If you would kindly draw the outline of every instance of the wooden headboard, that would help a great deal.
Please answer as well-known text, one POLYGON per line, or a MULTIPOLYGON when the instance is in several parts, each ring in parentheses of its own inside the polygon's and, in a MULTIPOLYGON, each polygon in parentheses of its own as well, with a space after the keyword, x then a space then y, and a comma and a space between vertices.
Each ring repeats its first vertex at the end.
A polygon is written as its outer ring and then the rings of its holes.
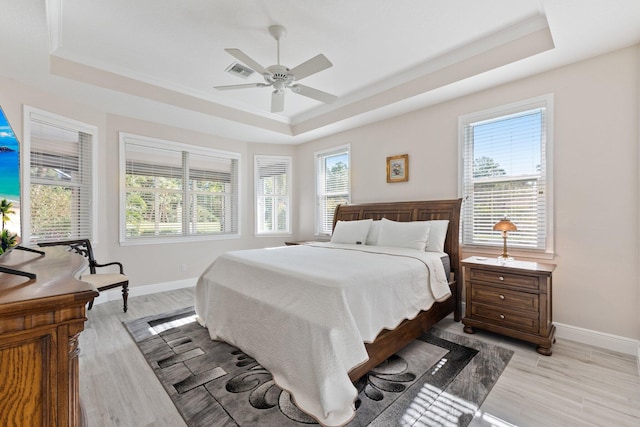
POLYGON ((403 222, 433 220, 450 220, 444 246, 444 250, 450 257, 452 271, 457 282, 461 284, 461 274, 459 240, 460 212, 462 199, 454 199, 452 200, 394 202, 360 204, 338 205, 334 213, 333 224, 334 229, 338 220, 346 221, 368 219, 378 220, 384 218, 395 221, 403 222))

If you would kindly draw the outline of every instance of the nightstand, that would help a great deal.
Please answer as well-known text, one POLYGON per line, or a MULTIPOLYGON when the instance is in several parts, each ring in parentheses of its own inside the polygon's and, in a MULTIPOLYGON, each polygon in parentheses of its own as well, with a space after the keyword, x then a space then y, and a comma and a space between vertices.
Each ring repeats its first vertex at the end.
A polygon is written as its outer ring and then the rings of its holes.
POLYGON ((552 353, 551 347, 555 339, 555 327, 552 322, 552 273, 556 265, 514 260, 502 262, 495 258, 471 257, 462 261, 466 300, 466 312, 463 321, 465 333, 474 333, 476 328, 487 330, 536 344, 538 353, 549 357, 552 353))

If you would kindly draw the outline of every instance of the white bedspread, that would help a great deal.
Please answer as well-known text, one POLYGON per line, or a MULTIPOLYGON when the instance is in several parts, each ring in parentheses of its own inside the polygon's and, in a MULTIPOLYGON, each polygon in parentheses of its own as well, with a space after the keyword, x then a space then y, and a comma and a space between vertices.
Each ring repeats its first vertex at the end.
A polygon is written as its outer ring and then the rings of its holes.
POLYGON ((326 243, 229 252, 217 258, 199 278, 196 291, 196 312, 200 323, 207 327, 212 339, 220 339, 240 348, 271 372, 276 383, 291 393, 299 407, 325 425, 332 426, 345 424, 354 416, 354 402, 358 393, 348 377, 348 371, 369 359, 363 342, 372 342, 383 329, 392 329, 405 319, 414 317, 422 310, 428 309, 434 302, 447 299, 450 295, 448 284, 439 254, 408 249, 368 246, 342 245, 326 243))

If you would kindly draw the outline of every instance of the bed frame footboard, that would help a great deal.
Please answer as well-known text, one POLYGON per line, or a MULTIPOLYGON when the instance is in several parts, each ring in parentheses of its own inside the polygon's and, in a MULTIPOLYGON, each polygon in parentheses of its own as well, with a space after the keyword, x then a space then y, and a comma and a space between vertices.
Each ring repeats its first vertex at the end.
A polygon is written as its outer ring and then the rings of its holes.
MULTIPOLYGON (((413 319, 403 321, 398 327, 393 330, 384 330, 378 335, 373 343, 365 343, 365 347, 370 358, 363 364, 353 369, 349 372, 349 376, 352 382, 358 381, 357 380, 418 337, 429 330, 432 326, 449 315, 449 314, 454 311, 455 299, 452 288, 452 296, 444 302, 436 302, 428 311, 422 311, 413 319)), ((455 283, 450 287, 456 287, 455 283)))

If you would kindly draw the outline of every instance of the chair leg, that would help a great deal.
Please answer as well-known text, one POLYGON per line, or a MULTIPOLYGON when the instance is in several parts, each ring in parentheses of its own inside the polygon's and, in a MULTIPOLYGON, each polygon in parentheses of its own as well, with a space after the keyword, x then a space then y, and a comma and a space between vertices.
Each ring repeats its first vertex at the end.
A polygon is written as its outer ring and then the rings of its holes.
POLYGON ((124 312, 127 312, 128 308, 128 283, 124 284, 123 287, 122 291, 123 297, 123 308, 124 312))
POLYGON ((94 302, 94 298, 93 297, 89 303, 88 308, 88 310, 91 310, 93 306, 94 302))

